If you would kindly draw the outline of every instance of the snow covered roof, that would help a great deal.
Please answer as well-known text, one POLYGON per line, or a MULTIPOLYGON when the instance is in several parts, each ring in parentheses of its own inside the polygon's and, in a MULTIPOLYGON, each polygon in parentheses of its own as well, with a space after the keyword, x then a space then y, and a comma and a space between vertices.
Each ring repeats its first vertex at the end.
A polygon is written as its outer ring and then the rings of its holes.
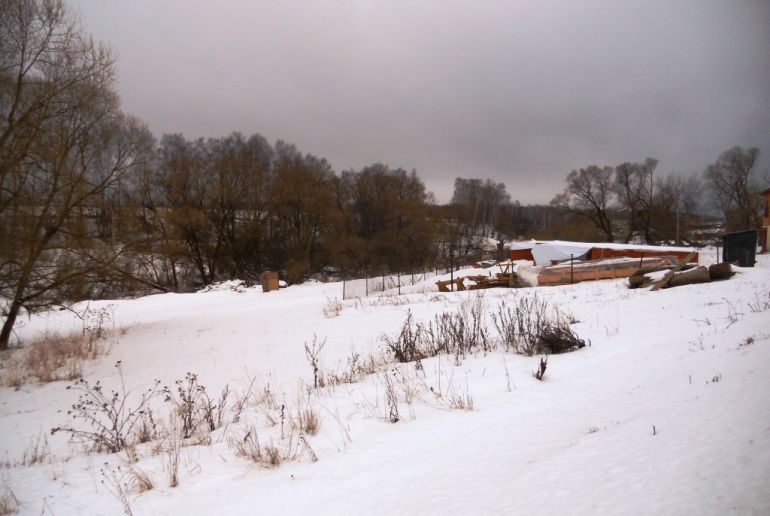
POLYGON ((596 242, 592 243, 554 240, 552 241, 542 241, 532 240, 528 242, 522 242, 519 244, 525 244, 530 247, 519 247, 522 248, 530 248, 535 245, 577 246, 577 247, 600 248, 622 250, 660 251, 683 252, 689 252, 695 250, 694 248, 682 246, 667 246, 645 245, 616 243, 604 242, 596 242))
POLYGON ((546 241, 531 240, 520 242, 511 242, 506 246, 511 250, 532 250, 532 255, 538 265, 549 265, 555 261, 561 261, 573 258, 578 258, 586 254, 592 249, 607 249, 619 251, 630 250, 644 252, 667 253, 689 253, 695 249, 687 247, 642 245, 613 243, 597 243, 562 241, 558 240, 546 241))

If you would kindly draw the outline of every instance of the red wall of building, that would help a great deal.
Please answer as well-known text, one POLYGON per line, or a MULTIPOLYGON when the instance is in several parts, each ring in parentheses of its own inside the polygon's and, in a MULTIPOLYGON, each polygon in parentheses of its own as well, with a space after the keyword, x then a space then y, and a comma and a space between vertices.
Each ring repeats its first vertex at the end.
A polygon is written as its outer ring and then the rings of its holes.
MULTIPOLYGON (((651 251, 644 251, 632 249, 617 249, 594 247, 589 254, 589 259, 594 260, 603 258, 622 257, 630 257, 634 258, 664 256, 674 256, 680 260, 685 258, 691 252, 685 251, 673 251, 669 250, 651 251)), ((690 263, 698 263, 698 255, 696 252, 694 257, 690 263)))

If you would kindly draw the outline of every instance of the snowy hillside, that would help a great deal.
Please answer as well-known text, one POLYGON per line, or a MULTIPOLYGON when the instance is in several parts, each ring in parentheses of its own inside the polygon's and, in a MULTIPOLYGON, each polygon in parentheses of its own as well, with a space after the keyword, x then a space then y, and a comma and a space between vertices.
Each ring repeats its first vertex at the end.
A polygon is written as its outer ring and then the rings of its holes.
MULTIPOLYGON (((149 401, 154 421, 143 441, 115 453, 89 451, 63 430, 51 436, 51 428, 65 426, 88 432, 88 422, 67 415, 79 393, 70 381, 39 383, 32 378, 20 385, 0 387, 0 449, 3 504, 26 514, 567 514, 768 514, 770 493, 770 259, 764 255, 756 268, 742 269, 730 280, 658 291, 628 290, 624 280, 596 281, 571 286, 437 293, 432 280, 403 294, 342 301, 342 284, 308 283, 269 293, 232 284, 194 294, 162 294, 134 300, 101 301, 31 317, 18 326, 24 340, 100 327, 106 331, 103 354, 82 364, 82 375, 91 387, 99 380, 104 392, 121 391, 121 370, 131 408, 157 379, 170 390, 170 402, 161 394, 149 401), (541 358, 506 351, 491 315, 533 300, 547 304, 547 313, 571 321, 571 330, 591 345, 569 353, 549 356, 543 381, 533 378, 541 358), (439 314, 473 314, 474 308, 484 315, 480 324, 488 343, 465 355, 443 353, 416 363, 395 363, 382 336, 396 338, 409 314, 415 323, 434 324, 439 314), (172 411, 182 403, 175 383, 193 372, 215 407, 226 384, 230 391, 213 432, 202 422, 187 439, 172 411)), ((5 384, 21 351, 3 358, 5 384)))

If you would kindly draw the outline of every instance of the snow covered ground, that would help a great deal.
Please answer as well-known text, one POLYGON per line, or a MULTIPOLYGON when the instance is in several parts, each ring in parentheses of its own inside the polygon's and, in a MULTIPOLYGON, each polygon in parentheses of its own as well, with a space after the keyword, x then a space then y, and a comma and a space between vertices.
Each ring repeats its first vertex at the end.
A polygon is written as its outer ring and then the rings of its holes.
MULTIPOLYGON (((572 286, 448 293, 435 293, 434 279, 404 295, 342 301, 342 284, 309 283, 266 294, 258 288, 229 287, 193 294, 163 294, 132 300, 90 302, 75 308, 108 314, 110 353, 84 365, 83 378, 101 381, 106 390, 120 388, 119 360, 127 389, 136 394, 158 381, 170 385, 192 371, 214 398, 227 383, 232 392, 245 392, 253 379, 252 393, 238 422, 233 422, 232 397, 221 428, 181 448, 177 487, 170 487, 169 438, 138 445, 130 462, 127 453, 87 453, 63 434, 49 435, 52 427, 72 423, 66 412, 77 398, 68 381, 0 388, 0 441, 2 490, 15 496, 22 514, 319 514, 768 514, 770 495, 770 256, 761 256, 757 268, 741 269, 733 280, 654 291, 627 289, 623 280, 589 282, 572 286), (327 341, 319 355, 322 371, 343 371, 351 354, 381 358, 384 354, 381 336, 397 334, 409 311, 417 321, 428 321, 441 312, 453 312, 480 296, 488 316, 503 302, 534 295, 574 317, 573 331, 592 344, 576 352, 550 356, 544 382, 531 376, 540 360, 498 349, 461 360, 444 355, 422 361, 422 371, 413 364, 388 364, 359 381, 315 389, 304 344, 327 341), (235 454, 252 428, 263 446, 294 450, 298 458, 270 469, 235 454), (301 409, 311 409, 321 417, 317 435, 305 434, 306 446, 289 429, 301 409), (33 442, 45 437, 49 449, 41 464, 23 465, 33 442), (387 399, 389 385, 398 400, 399 422, 391 423, 387 399), (153 488, 140 493, 130 470, 150 478, 153 488)), ((23 339, 52 332, 80 331, 84 323, 70 312, 56 311, 28 318, 18 330, 23 339)), ((158 397, 154 406, 161 427, 165 426, 170 405, 158 397)), ((486 321, 490 337, 498 338, 491 320, 486 321)))

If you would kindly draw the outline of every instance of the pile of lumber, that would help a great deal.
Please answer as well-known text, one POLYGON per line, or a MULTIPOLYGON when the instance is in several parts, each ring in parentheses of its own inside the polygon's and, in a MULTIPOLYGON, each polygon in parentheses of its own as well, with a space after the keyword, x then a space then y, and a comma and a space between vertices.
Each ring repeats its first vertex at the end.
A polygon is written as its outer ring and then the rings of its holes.
POLYGON ((498 273, 493 276, 486 275, 469 276, 466 278, 476 283, 467 288, 471 290, 492 288, 509 287, 517 286, 517 278, 515 273, 511 272, 505 272, 501 273, 498 273))
POLYGON ((677 264, 676 258, 668 256, 661 257, 635 258, 614 258, 571 263, 567 262, 541 268, 537 274, 537 285, 545 286, 570 284, 588 280, 626 278, 631 276, 640 268, 663 268, 677 264))
POLYGON ((439 292, 461 291, 465 291, 466 288, 463 282, 465 278, 460 277, 450 280, 442 280, 436 281, 436 285, 438 286, 439 292), (455 287, 452 287, 454 283, 455 287))
POLYGON ((493 275, 479 275, 460 277, 450 280, 440 280, 435 282, 440 292, 449 292, 453 290, 459 291, 506 287, 513 287, 518 286, 517 276, 515 272, 503 272, 493 275), (472 280, 473 284, 465 285, 464 279, 472 280), (455 287, 452 287, 453 283, 455 287))
POLYGON ((650 290, 655 290, 677 286, 721 280, 730 278, 734 273, 729 263, 725 262, 708 266, 689 264, 680 262, 670 267, 663 267, 641 268, 628 278, 629 288, 640 288, 651 287, 650 290))

